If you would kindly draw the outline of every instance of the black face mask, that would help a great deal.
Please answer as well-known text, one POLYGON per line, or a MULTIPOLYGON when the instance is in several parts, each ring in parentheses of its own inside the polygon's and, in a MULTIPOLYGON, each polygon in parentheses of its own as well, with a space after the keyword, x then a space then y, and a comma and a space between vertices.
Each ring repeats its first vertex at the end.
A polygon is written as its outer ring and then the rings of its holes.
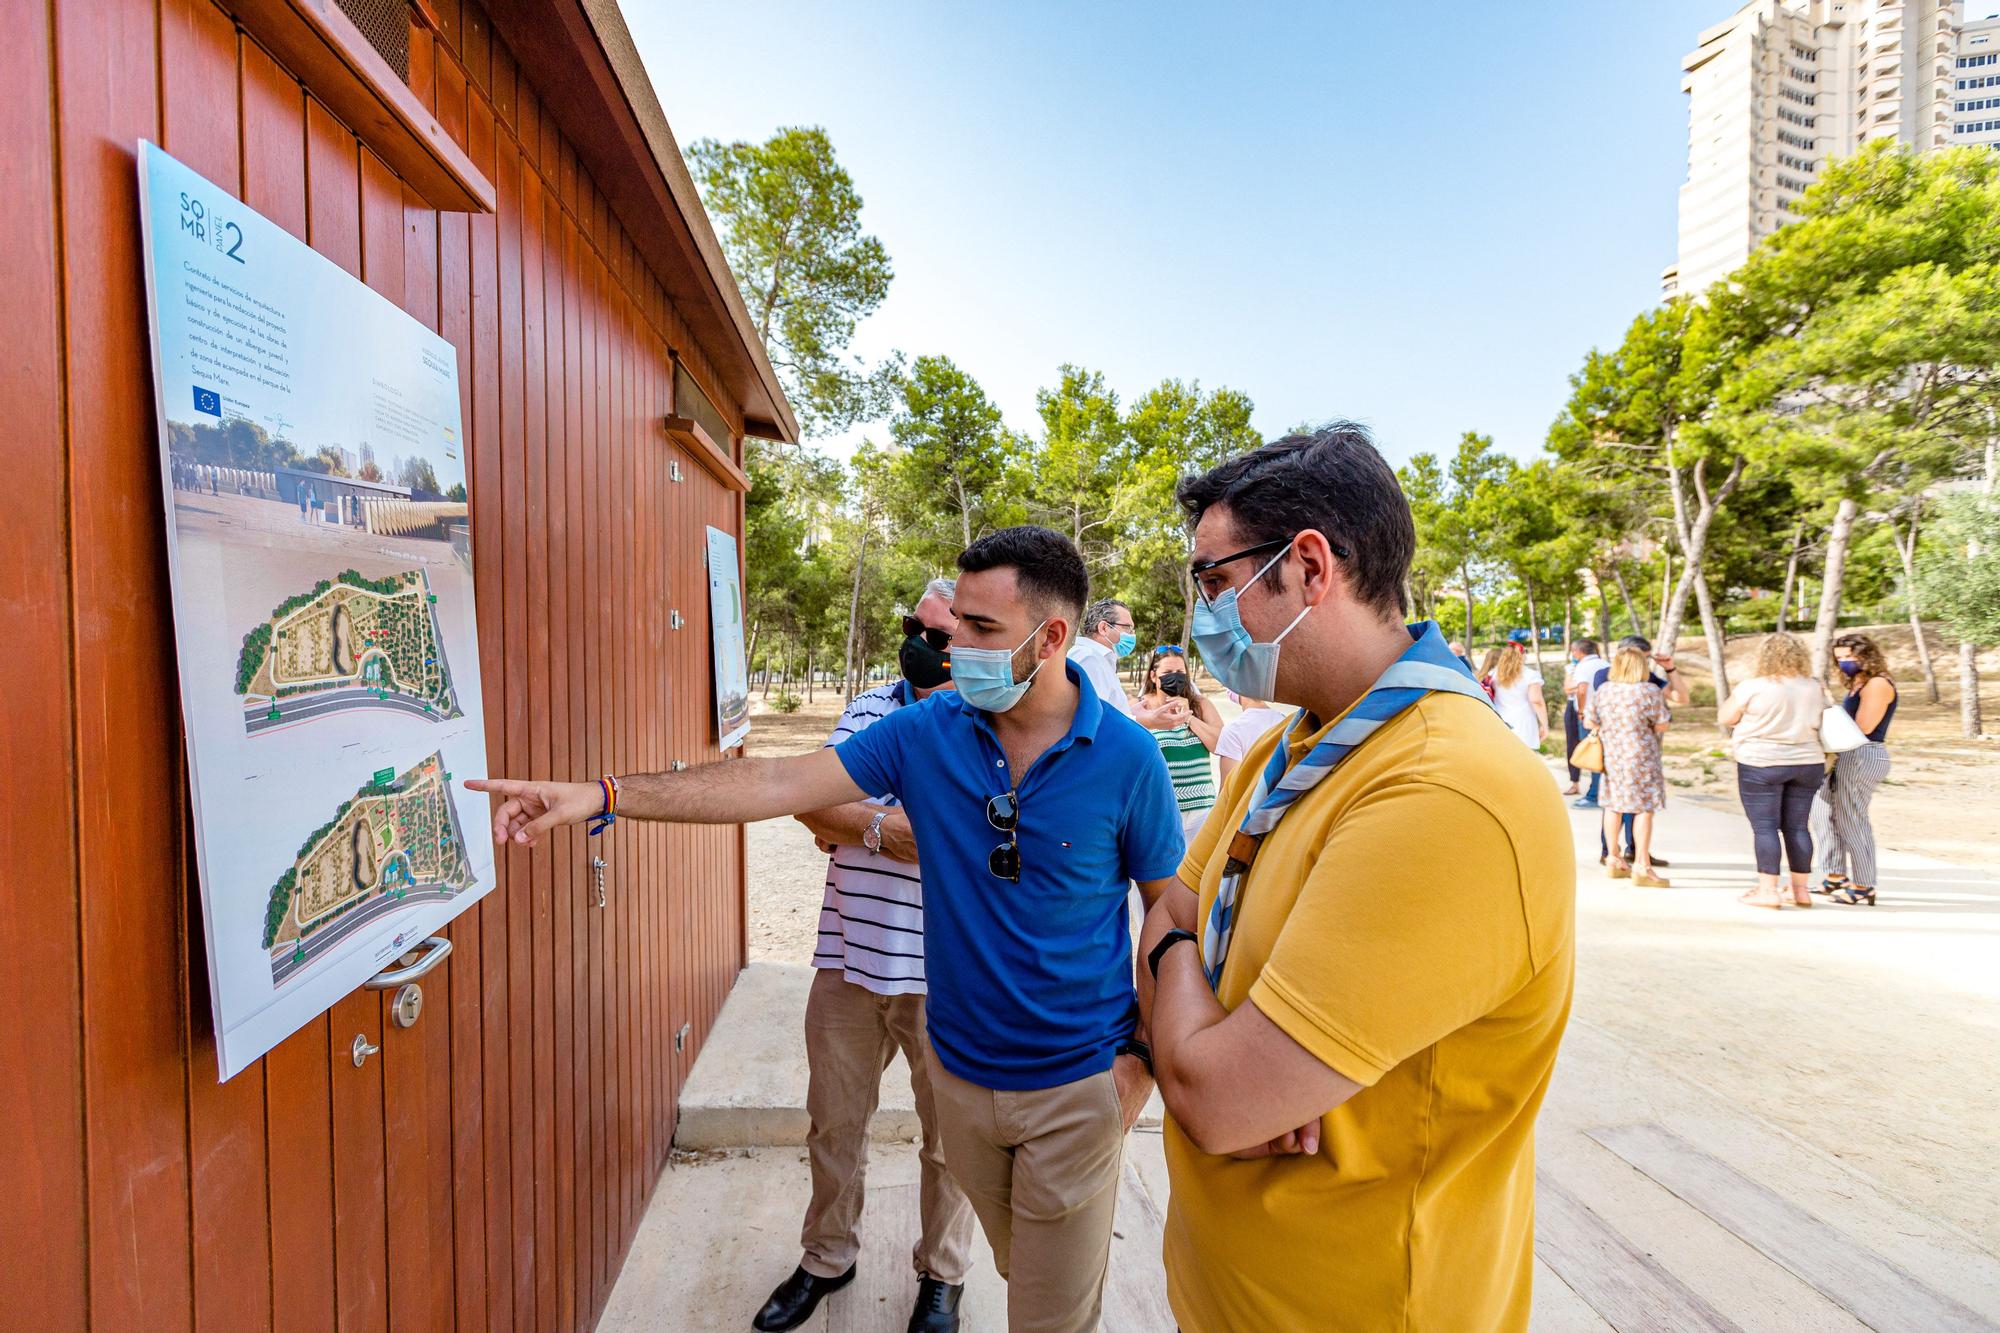
POLYGON ((934 647, 918 634, 904 639, 899 651, 899 664, 903 677, 914 687, 920 689, 935 689, 949 682, 951 678, 949 650, 934 647))
POLYGON ((1192 695, 1189 678, 1186 672, 1170 671, 1161 674, 1158 679, 1161 692, 1166 695, 1190 699, 1192 695))

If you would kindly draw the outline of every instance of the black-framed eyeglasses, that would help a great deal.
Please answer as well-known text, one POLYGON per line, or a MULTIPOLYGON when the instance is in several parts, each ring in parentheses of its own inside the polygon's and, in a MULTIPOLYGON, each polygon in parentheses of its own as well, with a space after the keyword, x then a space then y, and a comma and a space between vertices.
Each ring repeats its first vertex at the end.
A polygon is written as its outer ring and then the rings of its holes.
MULTIPOLYGON (((1197 578, 1222 566, 1239 560, 1272 553, 1289 546, 1296 541, 1298 533, 1291 536, 1256 544, 1228 555, 1211 560, 1194 563, 1188 567, 1191 578, 1197 578)), ((1329 539, 1329 547, 1335 556, 1342 559, 1352 558, 1350 549, 1329 539)))
POLYGON ((905 637, 921 637, 933 649, 943 651, 951 646, 953 636, 950 631, 924 625, 916 616, 907 614, 902 617, 902 626, 905 637))
POLYGON ((988 869, 991 874, 1013 883, 1019 884, 1021 866, 1018 839, 1018 797, 1012 790, 989 798, 985 810, 987 820, 992 827, 1008 835, 1008 842, 995 847, 989 854, 988 869))

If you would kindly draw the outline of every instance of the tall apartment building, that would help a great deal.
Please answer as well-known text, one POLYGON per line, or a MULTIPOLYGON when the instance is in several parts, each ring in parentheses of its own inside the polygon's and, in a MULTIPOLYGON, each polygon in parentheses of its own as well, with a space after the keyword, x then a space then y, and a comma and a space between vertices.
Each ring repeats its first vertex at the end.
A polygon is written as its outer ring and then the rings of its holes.
POLYGON ((1682 89, 1689 96, 1689 168, 1679 196, 1678 261, 1662 273, 1663 294, 1698 293, 1742 263, 1757 243, 1789 220, 1802 195, 1828 161, 1848 156, 1874 140, 1891 139, 1924 151, 1960 144, 2000 145, 2000 18, 1965 19, 1963 0, 1750 0, 1728 19, 1701 33, 1697 48, 1683 59, 1682 89))

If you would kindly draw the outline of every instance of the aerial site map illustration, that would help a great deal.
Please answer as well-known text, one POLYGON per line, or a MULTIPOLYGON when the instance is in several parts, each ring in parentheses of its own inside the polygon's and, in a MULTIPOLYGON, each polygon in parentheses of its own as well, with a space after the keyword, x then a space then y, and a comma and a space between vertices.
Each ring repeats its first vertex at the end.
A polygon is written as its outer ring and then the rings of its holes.
POLYGON ((352 709, 390 708, 438 722, 459 716, 436 614, 436 597, 422 568, 373 581, 350 569, 286 600, 245 636, 237 666, 235 688, 245 697, 243 720, 247 735, 352 709))
POLYGON ((433 754, 401 774, 379 773, 305 840, 293 864, 272 887, 265 915, 265 946, 271 950, 272 982, 280 985, 316 956, 381 916, 415 902, 444 902, 475 883, 440 754, 433 754))

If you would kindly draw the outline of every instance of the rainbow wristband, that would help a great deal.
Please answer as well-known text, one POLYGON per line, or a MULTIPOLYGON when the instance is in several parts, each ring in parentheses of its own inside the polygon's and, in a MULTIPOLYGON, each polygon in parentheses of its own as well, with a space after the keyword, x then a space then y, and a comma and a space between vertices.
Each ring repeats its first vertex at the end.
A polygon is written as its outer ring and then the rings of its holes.
POLYGON ((616 778, 610 775, 605 775, 597 779, 604 796, 604 808, 602 812, 589 818, 588 836, 597 836, 616 822, 616 805, 618 786, 616 778))

